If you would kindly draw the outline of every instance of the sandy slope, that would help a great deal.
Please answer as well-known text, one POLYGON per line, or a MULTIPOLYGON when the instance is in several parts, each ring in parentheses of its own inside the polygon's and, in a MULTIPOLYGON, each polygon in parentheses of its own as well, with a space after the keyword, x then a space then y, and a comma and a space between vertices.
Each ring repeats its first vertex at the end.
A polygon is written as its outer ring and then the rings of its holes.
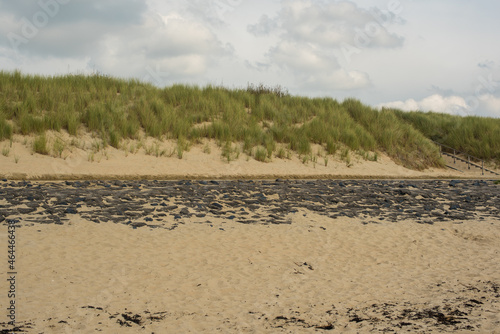
MULTIPOLYGON (((305 164, 294 154, 291 159, 280 159, 275 157, 268 163, 260 162, 243 154, 229 163, 221 158, 221 149, 210 143, 210 153, 204 153, 202 145, 192 147, 189 152, 184 152, 183 158, 147 155, 144 148, 132 154, 109 147, 91 156, 89 148, 81 149, 73 147, 63 153, 63 159, 37 154, 32 154, 32 150, 23 144, 20 136, 13 143, 7 156, 0 155, 0 176, 12 179, 34 179, 129 178, 172 179, 217 178, 298 178, 429 178, 444 177, 448 178, 465 177, 481 177, 480 173, 472 174, 465 174, 447 169, 430 169, 420 172, 404 168, 396 164, 387 156, 380 154, 377 162, 366 161, 353 154, 350 167, 339 158, 330 156, 325 165, 324 157, 318 157, 315 163, 311 161, 305 164)), ((168 144, 163 148, 169 152, 173 152, 174 144, 168 144)), ((9 143, 4 141, 0 147, 10 147, 9 143)), ((147 146, 155 144, 151 142, 144 145, 147 146)), ((91 139, 87 139, 90 146, 91 139)))
MULTIPOLYGON (((246 225, 214 219, 211 225, 189 222, 172 231, 146 228, 133 229, 125 225, 109 223, 96 224, 75 218, 66 226, 38 225, 19 228, 19 278, 18 319, 32 324, 34 333, 90 333, 99 330, 105 333, 282 333, 324 332, 327 327, 341 333, 363 333, 373 329, 390 328, 420 333, 444 332, 467 325, 481 333, 500 333, 500 297, 491 282, 500 282, 500 224, 498 220, 457 224, 449 222, 423 225, 410 221, 364 225, 358 220, 326 218, 304 210, 289 215, 292 225, 246 225), (452 319, 459 319, 461 311, 467 312, 466 319, 455 325, 445 325, 433 318, 417 319, 436 307, 452 319), (483 303, 478 307, 471 300, 483 303)), ((0 291, 5 291, 5 283, 2 279, 0 291)))

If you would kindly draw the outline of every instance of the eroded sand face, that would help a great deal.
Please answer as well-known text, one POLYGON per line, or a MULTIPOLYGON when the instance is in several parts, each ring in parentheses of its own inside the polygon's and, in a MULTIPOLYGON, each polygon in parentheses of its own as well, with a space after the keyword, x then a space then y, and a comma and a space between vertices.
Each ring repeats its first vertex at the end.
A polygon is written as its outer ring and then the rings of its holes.
MULTIPOLYGON (((305 163, 293 153, 289 159, 280 159, 274 156, 269 162, 260 162, 241 153, 238 158, 229 162, 221 156, 221 149, 211 141, 207 143, 210 153, 206 153, 203 145, 195 145, 179 159, 174 155, 170 157, 163 156, 157 157, 152 153, 147 155, 144 148, 134 153, 129 153, 109 147, 94 154, 90 148, 93 141, 87 133, 87 137, 79 138, 82 142, 87 141, 87 149, 71 147, 59 158, 32 153, 32 149, 21 143, 24 137, 16 137, 11 148, 8 141, 0 142, 0 147, 10 147, 9 156, 0 155, 0 178, 17 179, 48 180, 88 179, 234 179, 293 178, 371 178, 375 179, 386 178, 396 179, 401 178, 461 178, 466 177, 483 178, 479 170, 464 173, 448 169, 429 169, 422 171, 411 170, 398 165, 382 153, 378 153, 378 161, 367 161, 353 153, 349 165, 338 156, 316 157, 316 162, 310 161, 305 163)), ((175 151, 175 143, 168 142, 161 147, 170 153, 175 151)), ((145 147, 154 147, 154 141, 144 143, 145 147)), ((319 146, 314 148, 313 152, 320 150, 319 146)), ((498 177, 491 174, 487 178, 498 177)))
MULTIPOLYGON (((135 191, 147 192, 152 189, 143 186, 137 191, 130 183, 126 197, 116 199, 128 204, 131 220, 145 222, 138 224, 102 219, 112 198, 108 197, 98 204, 79 187, 71 190, 82 195, 89 205, 78 207, 76 214, 67 211, 71 195, 61 193, 61 198, 46 196, 39 202, 51 204, 30 213, 24 201, 17 203, 19 209, 8 209, 6 219, 19 218, 18 241, 18 324, 33 333, 118 332, 295 333, 328 331, 354 333, 388 329, 425 333, 452 331, 494 333, 500 326, 500 222, 493 207, 498 201, 492 183, 475 185, 469 180, 462 185, 440 182, 434 199, 429 197, 435 192, 426 189, 428 183, 417 184, 413 187, 386 186, 390 206, 377 213, 383 220, 367 216, 362 211, 372 205, 370 201, 351 198, 351 203, 324 205, 329 210, 326 215, 315 202, 323 188, 311 183, 309 188, 296 187, 293 193, 300 197, 303 191, 310 194, 294 208, 283 196, 292 190, 270 194, 275 184, 261 190, 266 199, 254 204, 240 204, 234 192, 223 193, 223 184, 201 185, 212 189, 189 207, 189 214, 181 214, 182 207, 172 208, 175 203, 189 203, 189 187, 184 183, 172 186, 172 192, 159 194, 174 198, 168 204, 151 207, 157 198, 149 194, 148 204, 132 196, 135 191), (404 216, 397 204, 406 198, 405 209, 424 207, 434 201, 436 209, 421 217, 396 219, 404 216), (151 222, 133 214, 137 209, 137 202, 158 221, 151 222), (463 204, 454 214, 441 213, 442 209, 451 211, 450 198, 463 204), (335 208, 345 213, 353 213, 357 204, 360 211, 352 218, 337 215, 335 208), (269 210, 278 206, 288 209, 272 219, 269 210), (470 212, 463 208, 469 195, 476 211, 470 212), (61 215, 60 225, 50 224, 50 215, 61 215), (238 218, 241 207, 249 212, 247 221, 238 218), (199 209, 206 215, 198 218, 195 208, 204 202, 208 205, 199 209), (489 199, 476 197, 489 191, 489 199), (214 199, 208 198, 212 192, 219 193, 214 199), (161 220, 165 221, 157 228, 151 228, 161 220)), ((346 182, 342 188, 337 181, 325 195, 348 198, 356 188, 373 189, 360 182, 346 182)), ((118 193, 115 183, 87 185, 97 195, 98 189, 118 193)), ((32 184, 25 196, 38 195, 37 185, 48 188, 50 184, 32 184)), ((385 202, 383 189, 379 195, 367 193, 365 197, 385 202)), ((6 291, 6 281, 1 280, 0 291, 6 291)), ((247 198, 263 197, 250 191, 247 198)), ((17 200, 11 197, 1 205, 17 200)))

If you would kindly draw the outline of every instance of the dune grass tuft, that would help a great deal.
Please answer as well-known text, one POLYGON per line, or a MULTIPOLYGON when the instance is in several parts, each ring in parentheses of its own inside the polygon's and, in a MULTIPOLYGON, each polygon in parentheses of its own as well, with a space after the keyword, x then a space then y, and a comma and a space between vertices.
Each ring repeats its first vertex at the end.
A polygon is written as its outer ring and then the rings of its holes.
POLYGON ((44 155, 50 154, 49 153, 47 142, 47 139, 44 133, 41 135, 36 137, 33 143, 33 149, 34 153, 38 153, 44 155))

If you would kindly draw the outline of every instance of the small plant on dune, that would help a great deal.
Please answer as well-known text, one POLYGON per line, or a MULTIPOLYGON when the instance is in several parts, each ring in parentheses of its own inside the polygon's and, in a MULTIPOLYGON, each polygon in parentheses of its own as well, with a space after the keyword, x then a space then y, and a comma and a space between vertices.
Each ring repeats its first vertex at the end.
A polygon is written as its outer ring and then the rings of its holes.
POLYGON ((70 145, 78 148, 80 147, 80 143, 76 138, 72 138, 70 144, 70 145))
POLYGON ((209 144, 208 142, 204 145, 203 149, 203 153, 208 154, 209 154, 211 153, 211 149, 209 144))
POLYGON ((347 167, 351 167, 352 165, 351 161, 350 150, 348 148, 344 148, 341 153, 341 159, 345 162, 347 167))
POLYGON ((334 155, 336 152, 338 148, 337 144, 331 139, 328 139, 326 143, 326 152, 331 155, 334 155))
POLYGON ((342 160, 348 159, 347 158, 349 155, 349 150, 348 148, 344 148, 341 152, 341 155, 340 156, 342 160))
POLYGON ((265 148, 261 147, 257 147, 255 150, 254 155, 255 160, 263 162, 266 162, 267 155, 267 151, 265 148))
POLYGON ((358 153, 363 159, 367 161, 371 161, 376 162, 378 159, 378 154, 375 152, 367 152, 363 150, 360 150, 358 153))
POLYGON ((265 142, 265 145, 267 153, 267 158, 271 160, 272 158, 273 153, 276 147, 276 143, 271 139, 267 139, 265 142))
POLYGON ((128 140, 126 142, 122 143, 122 146, 121 148, 124 152, 126 157, 129 153, 131 153, 133 154, 135 150, 135 145, 128 140))
POLYGON ((176 149, 177 157, 178 159, 182 159, 183 157, 183 152, 184 152, 186 148, 186 144, 184 139, 183 138, 179 138, 177 142, 176 149))
POLYGON ((2 155, 6 157, 8 157, 10 152, 10 148, 8 146, 4 146, 2 150, 2 155))
POLYGON ((228 163, 231 161, 231 153, 232 149, 231 146, 231 142, 227 141, 224 145, 222 149, 221 156, 226 159, 228 163))
POLYGON ((98 152, 103 149, 104 149, 105 145, 105 142, 102 140, 97 140, 97 139, 93 141, 91 145, 91 148, 93 152, 98 152))
POLYGON ((154 145, 150 145, 152 146, 146 146, 145 149, 145 154, 148 155, 153 155, 154 147, 154 145))
POLYGON ((326 168, 328 164, 328 157, 326 154, 324 158, 324 164, 326 168))
POLYGON ((140 149, 145 147, 144 139, 142 137, 137 144, 135 150, 134 154, 135 153, 137 153, 140 149))
POLYGON ((233 146, 231 142, 227 141, 223 146, 221 155, 228 163, 233 160, 237 160, 239 157, 240 151, 238 147, 237 146, 233 146))
POLYGON ((167 150, 165 149, 159 149, 159 146, 155 153, 156 155, 156 157, 166 156, 167 154, 167 150))
POLYGON ((64 142, 59 138, 57 138, 53 144, 53 151, 56 157, 62 157, 62 154, 66 146, 64 142))
POLYGON ((14 160, 16 164, 19 162, 19 157, 18 156, 14 156, 14 160))
POLYGON ((33 149, 34 153, 38 153, 44 155, 50 154, 49 153, 49 151, 47 147, 47 140, 44 134, 35 138, 35 139, 33 143, 33 149))
POLYGON ((286 154, 285 148, 284 147, 280 147, 277 152, 276 155, 277 158, 281 159, 285 159, 287 155, 286 154))
POLYGON ((119 147, 120 141, 120 136, 117 131, 113 130, 109 132, 109 142, 112 147, 117 148, 119 147))
POLYGON ((161 149, 160 144, 158 141, 156 141, 150 146, 145 148, 145 151, 146 155, 151 155, 156 157, 160 157, 166 155, 167 155, 167 153, 166 149, 161 149))

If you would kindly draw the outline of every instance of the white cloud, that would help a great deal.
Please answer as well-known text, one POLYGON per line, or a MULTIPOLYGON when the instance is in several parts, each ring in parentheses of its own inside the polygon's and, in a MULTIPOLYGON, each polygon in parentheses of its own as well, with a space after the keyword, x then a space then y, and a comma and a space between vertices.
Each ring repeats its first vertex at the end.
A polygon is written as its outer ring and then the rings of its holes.
POLYGON ((315 45, 285 41, 271 49, 268 55, 272 63, 288 72, 294 73, 299 84, 297 85, 303 89, 320 91, 343 90, 349 90, 362 88, 369 85, 369 77, 364 73, 357 71, 348 71, 340 67, 335 57, 324 54, 315 45))
POLYGON ((279 29, 283 34, 284 39, 298 42, 313 43, 330 48, 340 47, 344 43, 359 46, 359 41, 363 40, 363 47, 375 47, 390 48, 402 46, 403 38, 389 32, 387 26, 399 22, 395 14, 387 11, 383 12, 378 9, 369 10, 358 7, 354 2, 349 1, 323 2, 307 0, 289 0, 283 2, 282 11, 273 19, 269 19, 266 15, 261 17, 257 24, 248 26, 248 30, 258 36, 279 29))
POLYGON ((162 83, 156 82, 158 84, 166 84, 167 82, 182 81, 194 76, 202 76, 207 70, 210 65, 229 52, 209 30, 195 22, 177 17, 170 17, 165 20, 155 15, 147 16, 142 26, 127 29, 118 34, 110 35, 100 43, 100 51, 94 55, 93 60, 98 67, 104 68, 113 75, 120 75, 120 73, 131 73, 135 76, 151 76, 151 69, 156 69, 157 75, 162 77, 162 83))
MULTIPOLYGON (((302 45, 297 43, 285 41, 270 50, 269 54, 274 63, 280 66, 284 66, 291 70, 305 71, 310 72, 320 71, 331 66, 330 62, 319 54, 319 52, 311 45, 302 45)), ((337 67, 335 58, 333 61, 335 67, 337 67)))
POLYGON ((491 94, 484 94, 479 97, 479 104, 477 108, 475 110, 476 113, 483 116, 495 117, 500 118, 500 97, 495 96, 491 94))
POLYGON ((336 91, 341 90, 354 90, 366 87, 370 85, 370 81, 368 75, 365 73, 357 71, 347 71, 343 69, 339 69, 324 73, 316 73, 308 76, 302 84, 303 89, 318 91, 332 90, 336 91))
POLYGON ((413 99, 409 99, 405 101, 396 101, 380 104, 376 107, 381 108, 394 108, 406 111, 430 111, 465 116, 470 115, 474 115, 490 117, 500 117, 500 97, 490 94, 486 94, 473 98, 466 99, 460 96, 448 96, 446 97, 439 94, 435 94, 418 101, 413 99))
POLYGON ((264 36, 268 35, 278 28, 278 24, 277 24, 276 20, 270 19, 268 15, 264 15, 260 17, 259 22, 253 25, 248 25, 247 27, 247 31, 252 34, 256 36, 264 36))
POLYGON ((279 40, 267 53, 269 67, 279 68, 289 73, 293 73, 297 86, 310 92, 331 94, 332 90, 355 90, 365 88, 371 85, 368 74, 358 70, 342 68, 337 57, 342 54, 342 51, 348 43, 360 53, 360 49, 387 48, 402 46, 403 38, 390 33, 387 29, 389 25, 397 22, 395 14, 377 9, 369 10, 358 7, 353 1, 341 1, 329 2, 306 0, 284 0, 282 4, 282 9, 273 19, 263 15, 256 24, 247 26, 247 31, 255 36, 277 35, 279 40))
POLYGON ((439 94, 435 94, 418 101, 413 99, 409 99, 405 101, 396 101, 381 104, 376 107, 382 108, 383 107, 400 109, 406 111, 431 111, 452 114, 463 114, 467 112, 469 107, 464 98, 457 96, 453 96, 445 97, 439 94))
MULTIPOLYGON (((151 77, 151 68, 155 69, 156 84, 164 84, 176 81, 184 81, 195 76, 202 77, 209 67, 215 64, 225 55, 230 54, 231 50, 222 45, 215 34, 198 22, 174 13, 164 17, 152 11, 136 0, 127 0, 122 3, 115 0, 107 2, 104 6, 95 0, 86 2, 75 0, 59 8, 59 13, 33 36, 21 44, 17 50, 10 48, 10 57, 42 66, 46 59, 71 59, 86 60, 91 68, 106 74, 123 77, 151 77), (58 18, 67 15, 73 16, 74 21, 58 18), (87 18, 88 13, 92 14, 87 18)), ((0 25, 0 32, 17 32, 22 35, 23 23, 17 18, 22 8, 11 5, 12 14, 0 14, 4 19, 0 25)), ((9 43, 5 39, 0 41, 0 49, 9 50, 9 43)), ((42 10, 35 6, 32 10, 42 10)))

